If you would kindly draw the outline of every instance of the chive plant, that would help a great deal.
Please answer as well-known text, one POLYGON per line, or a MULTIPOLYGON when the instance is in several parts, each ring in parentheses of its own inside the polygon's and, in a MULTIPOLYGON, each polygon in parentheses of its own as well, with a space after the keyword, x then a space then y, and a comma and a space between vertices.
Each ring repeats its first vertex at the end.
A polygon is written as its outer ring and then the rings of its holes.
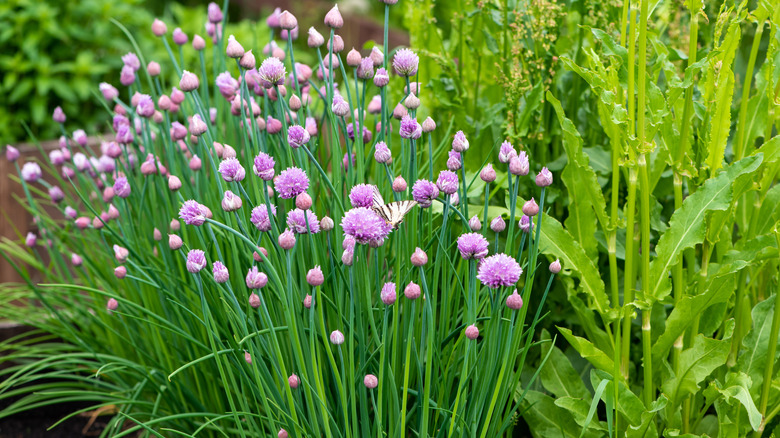
MULTIPOLYGON (((531 175, 528 155, 506 142, 488 157, 470 157, 466 133, 437 130, 434 113, 421 123, 416 120, 433 94, 417 81, 419 56, 411 47, 390 51, 386 40, 365 56, 354 49, 347 54, 337 32, 345 23, 336 5, 324 18, 328 40, 315 28, 308 29, 308 54, 295 44, 300 35, 296 17, 289 11, 275 11, 268 20, 272 39, 254 52, 266 56, 260 62, 231 35, 225 37, 227 5, 208 5, 207 39, 194 35, 190 48, 180 29, 172 33, 180 55, 172 53, 166 23, 156 19, 151 28, 170 55, 170 73, 138 52, 125 55, 119 88, 103 82, 99 87, 116 132, 96 150, 87 149, 85 132, 72 130, 59 107, 53 114, 62 131, 61 145, 45 164, 27 160, 20 168, 18 152, 8 146, 5 156, 15 165, 26 196, 23 203, 38 223, 38 233, 27 237, 25 246, 3 245, 3 255, 24 277, 26 285, 9 289, 8 298, 26 297, 29 304, 15 318, 39 329, 6 345, 15 363, 2 371, 1 398, 27 394, 0 414, 0 418, 39 406, 69 401, 87 401, 84 411, 101 409, 114 415, 102 436, 310 436, 347 437, 466 436, 493 437, 512 433, 525 395, 539 372, 524 373, 547 296, 561 262, 546 265, 540 257, 546 189, 554 180, 549 169, 531 175), (509 209, 495 205, 491 193, 507 190, 509 209), (185 49, 198 51, 200 65, 183 65, 185 49), (487 215, 495 207, 510 218, 506 240, 504 217, 487 215), (518 187, 535 186, 524 202, 518 187), (207 40, 213 45, 213 57, 206 57, 207 40), (41 281, 33 280, 32 270, 40 271, 41 281), (312 66, 295 59, 316 59, 312 66)), ((394 1, 385 1, 385 36, 388 16, 394 1)))

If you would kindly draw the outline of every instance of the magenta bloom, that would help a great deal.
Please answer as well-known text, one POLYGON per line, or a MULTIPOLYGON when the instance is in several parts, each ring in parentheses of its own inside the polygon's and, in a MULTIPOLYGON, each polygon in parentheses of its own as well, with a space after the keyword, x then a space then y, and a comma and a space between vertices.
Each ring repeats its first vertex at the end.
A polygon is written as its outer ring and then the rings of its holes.
POLYGON ((424 179, 420 179, 415 182, 412 191, 413 199, 419 204, 421 208, 427 208, 431 206, 434 199, 436 199, 439 195, 439 188, 432 182, 424 179))
POLYGON ((207 214, 206 212, 206 208, 194 200, 189 200, 184 203, 179 212, 179 218, 183 220, 188 225, 192 225, 199 226, 205 223, 207 214))
POLYGON ((155 107, 154 102, 150 96, 145 94, 140 96, 136 109, 137 114, 142 117, 148 118, 153 116, 155 112, 155 107))
POLYGON ((380 241, 386 238, 392 229, 389 225, 372 210, 368 208, 358 207, 347 211, 342 219, 341 224, 345 235, 353 237, 358 243, 365 244, 371 241, 380 241))
POLYGON ((392 159, 391 152, 387 145, 384 141, 379 141, 375 146, 374 159, 379 163, 390 163, 392 159))
POLYGON ((366 80, 371 79, 374 75, 374 67, 372 59, 370 57, 366 57, 361 59, 361 61, 357 68, 357 76, 361 79, 366 80))
POLYGON ((265 181, 269 181, 273 179, 275 173, 274 168, 275 163, 274 158, 264 152, 260 152, 254 159, 254 171, 256 175, 265 181))
POLYGON ((288 142, 292 148, 298 148, 306 144, 310 141, 310 135, 307 130, 303 127, 299 125, 292 125, 288 130, 288 142))
MULTIPOLYGON (((255 225, 258 230, 265 232, 269 231, 271 228, 271 223, 266 204, 260 204, 252 210, 250 221, 255 225)), ((275 217, 276 213, 276 207, 271 203, 271 212, 275 217)))
POLYGON ((512 286, 517 283, 523 271, 517 261, 513 258, 505 254, 501 253, 485 258, 479 266, 477 277, 481 282, 491 288, 495 289, 504 286, 512 286))
POLYGON ((219 6, 215 3, 211 2, 208 6, 207 10, 209 22, 214 23, 220 23, 223 19, 223 15, 222 11, 219 6))
POLYGON ((441 171, 437 180, 437 185, 440 190, 447 195, 451 195, 458 191, 458 178, 457 174, 451 171, 447 170, 441 171))
POLYGON ((407 115, 404 115, 400 123, 399 133, 402 138, 411 139, 419 139, 422 134, 422 129, 421 125, 417 121, 417 120, 407 115))
POLYGON ((356 208, 360 207, 371 208, 374 203, 374 193, 378 190, 376 186, 368 184, 358 184, 351 189, 349 196, 351 205, 356 208))
POLYGON ((115 195, 116 195, 122 198, 127 198, 131 192, 131 188, 128 181, 126 177, 118 177, 115 181, 113 188, 115 195))
POLYGON ((454 151, 459 152, 463 152, 469 149, 469 143, 463 131, 458 131, 455 135, 452 143, 452 147, 454 151))
POLYGON ((382 288, 380 293, 380 297, 382 301, 385 305, 391 305, 395 303, 397 297, 396 288, 396 284, 392 282, 386 282, 382 288))
POLYGON ((460 153, 452 150, 447 153, 448 155, 447 166, 448 170, 453 171, 459 170, 462 166, 462 158, 460 153))
POLYGON ((262 272, 259 272, 256 266, 253 266, 248 272, 246 278, 246 284, 248 288, 253 289, 260 289, 264 287, 268 282, 268 278, 266 274, 262 272))
POLYGON ((275 85, 283 85, 286 74, 285 66, 280 60, 274 57, 269 57, 264 60, 258 70, 258 76, 263 87, 268 89, 273 87, 275 85))
POLYGON ((204 251, 195 249, 188 251, 186 264, 187 270, 191 273, 197 273, 204 268, 206 264, 206 260, 204 251))
POLYGON ((528 175, 530 169, 529 162, 527 154, 522 150, 518 155, 512 155, 509 160, 509 170, 513 175, 517 175, 522 176, 528 175))
POLYGON ((227 158, 220 163, 218 171, 222 176, 225 181, 229 182, 234 181, 239 182, 245 178, 245 171, 239 161, 235 158, 227 158))
POLYGON ((138 71, 141 65, 139 59, 136 54, 130 52, 125 55, 121 57, 122 60, 125 66, 127 66, 133 69, 133 71, 138 71))
POLYGON ((501 145, 499 151, 499 161, 502 163, 508 163, 512 157, 517 155, 516 151, 515 151, 513 146, 508 141, 504 141, 501 145))
POLYGON ((310 210, 303 210, 296 208, 296 209, 289 211, 287 217, 287 227, 293 232, 299 234, 308 234, 310 230, 312 234, 319 233, 320 229, 319 220, 316 215, 310 210), (307 219, 308 221, 308 229, 307 226, 307 219))
POLYGON ((386 86, 389 82, 389 74, 385 68, 379 68, 374 75, 373 81, 376 86, 381 88, 386 86))
POLYGON ((42 172, 40 166, 36 163, 32 162, 28 162, 23 165, 21 171, 21 175, 24 181, 29 182, 34 182, 38 180, 42 177, 42 172))
POLYGON ((291 167, 281 172, 275 183, 275 189, 276 191, 282 199, 290 199, 306 191, 309 186, 309 180, 306 174, 302 169, 295 167, 291 167))
POLYGON ((239 84, 237 80, 232 77, 228 71, 218 74, 215 83, 219 90, 221 95, 228 101, 232 101, 238 92, 239 88, 239 84))
POLYGON ((393 66, 397 74, 404 77, 414 76, 417 73, 419 61, 419 57, 411 49, 404 48, 397 51, 393 60, 393 66))
POLYGON ((125 65, 121 68, 120 77, 120 83, 125 86, 131 86, 135 81, 136 75, 135 77, 135 72, 132 67, 125 65))
POLYGON ((485 237, 478 233, 468 233, 460 236, 457 241, 458 249, 460 251, 462 258, 466 260, 473 259, 480 260, 487 256, 488 252, 489 243, 485 237))
POLYGON ((226 267, 223 263, 219 261, 214 261, 212 270, 214 278, 217 283, 224 283, 228 281, 229 277, 229 273, 226 267))

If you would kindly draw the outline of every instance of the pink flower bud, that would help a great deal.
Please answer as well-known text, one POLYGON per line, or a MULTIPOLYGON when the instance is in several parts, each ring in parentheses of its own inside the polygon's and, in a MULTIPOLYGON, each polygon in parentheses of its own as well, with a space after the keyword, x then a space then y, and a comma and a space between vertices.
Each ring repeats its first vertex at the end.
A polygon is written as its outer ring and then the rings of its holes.
POLYGON ((469 221, 469 226, 472 231, 478 231, 481 229, 482 225, 477 215, 474 215, 469 221))
POLYGON ((292 375, 288 377, 288 382, 289 386, 293 389, 297 389, 300 383, 300 379, 296 374, 292 374, 292 375))
POLYGON ((411 258, 412 265, 416 267, 420 267, 426 265, 428 261, 428 255, 420 248, 418 246, 412 255, 411 258))
POLYGON ((238 43, 234 36, 230 35, 228 39, 226 50, 226 55, 231 58, 241 58, 245 53, 244 49, 240 43, 238 43))
POLYGON ((562 268, 559 259, 557 259, 549 265, 549 271, 553 274, 558 274, 562 268))
POLYGON ((383 64, 384 60, 384 55, 381 50, 379 50, 377 46, 373 47, 369 57, 372 61, 374 67, 378 67, 383 64))
POLYGON ((205 40, 200 36, 196 34, 195 34, 193 38, 192 46, 194 50, 199 51, 203 50, 205 47, 205 40))
POLYGON ((161 72, 161 68, 159 64, 159 63, 152 61, 148 63, 147 68, 147 72, 150 76, 154 77, 158 76, 161 72))
POLYGON ((296 198, 296 207, 302 210, 308 210, 312 205, 312 197, 305 192, 300 194, 296 198))
POLYGON ((553 180, 553 174, 549 171, 547 167, 543 167, 543 168, 536 177, 535 181, 537 186, 542 187, 546 187, 552 184, 553 180))
POLYGON ((337 330, 333 330, 335 331, 332 331, 329 337, 331 343, 335 345, 339 345, 343 344, 345 339, 344 335, 341 331, 337 330))
POLYGON ((86 217, 80 217, 75 220, 76 227, 82 230, 88 227, 90 223, 90 220, 86 217))
POLYGON ((242 207, 242 199, 227 189, 224 194, 221 204, 224 211, 229 212, 236 211, 242 207))
POLYGON ((501 216, 496 216, 491 222, 490 226, 492 231, 496 232, 494 233, 499 233, 503 232, 506 227, 506 223, 501 216))
POLYGON ((324 20, 324 24, 329 27, 333 29, 339 29, 344 25, 344 21, 342 16, 338 9, 337 3, 325 16, 324 20))
POLYGON ((488 163, 482 170, 480 173, 480 177, 484 182, 489 183, 495 181, 496 177, 496 173, 494 169, 493 168, 492 164, 488 163))
POLYGON ((357 51, 353 47, 348 53, 346 57, 346 64, 352 67, 357 67, 360 63, 362 59, 362 58, 361 54, 357 51))
POLYGON ((311 295, 307 294, 303 302, 304 306, 306 309, 310 309, 312 305, 313 300, 311 295))
POLYGON ((194 171, 196 171, 200 170, 202 166, 202 162, 200 158, 196 155, 193 155, 189 162, 189 168, 194 171))
POLYGON ((333 229, 335 225, 333 219, 327 216, 326 216, 321 219, 320 224, 320 228, 324 231, 329 231, 333 229))
POLYGON ((253 308, 259 308, 261 304, 260 298, 255 292, 251 293, 248 302, 249 300, 249 305, 253 308))
POLYGON ((373 389, 377 387, 378 385, 378 379, 375 375, 371 374, 367 374, 364 378, 364 383, 365 387, 369 389, 373 389))
POLYGON ((277 438, 288 438, 288 432, 284 429, 280 429, 277 435, 277 438))
POLYGON ((153 239, 156 241, 161 241, 162 239, 162 235, 161 231, 157 228, 154 228, 153 233, 153 239))
POLYGON ((410 93, 404 101, 404 105, 407 109, 412 110, 416 110, 421 105, 421 101, 414 93, 410 93))
POLYGON ((257 262, 263 262, 264 258, 259 254, 263 253, 261 254, 267 258, 268 256, 268 251, 263 247, 258 247, 258 251, 253 252, 253 259, 257 262))
POLYGON ((126 267, 124 266, 119 266, 114 269, 114 273, 117 278, 119 279, 123 279, 126 277, 127 271, 126 267))
POLYGON ((11 162, 14 162, 19 158, 20 154, 18 150, 14 147, 10 145, 7 145, 6 147, 5 156, 6 154, 6 159, 11 162))
POLYGON ((155 36, 160 37, 166 34, 167 30, 167 28, 166 24, 162 21, 156 18, 155 18, 151 26, 152 31, 155 36))
POLYGON ((169 234, 169 248, 172 250, 177 250, 181 248, 183 244, 182 239, 177 235, 173 234, 169 234))
POLYGON ((507 297, 506 302, 506 306, 511 309, 515 310, 519 310, 523 306, 523 302, 522 298, 518 293, 516 288, 513 293, 507 297))
POLYGON ((96 229, 102 229, 104 226, 104 222, 99 216, 95 216, 92 221, 92 227, 96 229))
POLYGON ((125 248, 117 245, 115 244, 113 247, 114 255, 116 259, 119 263, 125 263, 129 255, 129 251, 125 248))
POLYGON ((178 177, 173 175, 169 175, 168 178, 168 186, 169 190, 174 191, 176 191, 180 189, 182 185, 181 181, 178 177))
POLYGON ((292 95, 289 100, 289 106, 292 111, 297 111, 301 109, 302 105, 302 103, 300 99, 297 95, 292 95))
POLYGON ((180 226, 181 226, 178 220, 174 219, 172 219, 169 225, 170 231, 171 231, 175 232, 180 230, 180 226))
POLYGON ((278 239, 279 244, 282 249, 289 250, 293 248, 296 242, 295 235, 288 229, 281 233, 278 239))
POLYGON ((188 92, 196 90, 199 86, 199 82, 198 78, 195 74, 188 71, 184 70, 182 74, 182 77, 179 84, 179 88, 184 92, 188 92))
POLYGON ((318 32, 314 27, 310 27, 308 33, 308 38, 307 43, 310 48, 314 48, 319 47, 323 45, 325 41, 323 35, 318 32))
POLYGON ((116 299, 112 298, 110 298, 107 302, 106 309, 110 312, 115 311, 118 307, 118 303, 116 299))
POLYGON ((63 124, 66 120, 66 116, 60 106, 57 106, 54 111, 52 117, 53 121, 63 124))
POLYGON ((470 340, 474 340, 478 338, 479 334, 479 329, 475 326, 477 325, 469 325, 465 330, 465 334, 468 339, 470 340))
POLYGON ((381 290, 380 295, 382 302, 386 305, 391 305, 395 303, 397 295, 396 294, 396 287, 395 283, 389 282, 385 283, 381 290))
POLYGON ((83 261, 82 257, 81 257, 75 253, 71 255, 71 262, 74 266, 78 267, 82 265, 83 261))
POLYGON ((342 37, 338 35, 334 35, 333 39, 328 41, 328 45, 330 49, 331 49, 333 53, 339 53, 344 50, 344 43, 342 37))
POLYGON ((400 175, 394 179, 392 186, 393 191, 397 193, 404 192, 407 190, 407 184, 403 177, 400 175))
POLYGON ((286 10, 280 14, 279 18, 279 22, 280 28, 287 30, 292 30, 296 28, 298 24, 296 17, 288 11, 286 10))
POLYGON ((407 299, 415 300, 421 296, 421 291, 420 286, 412 282, 410 282, 404 290, 404 294, 407 299))
POLYGON ((407 108, 402 105, 401 103, 397 104, 393 111, 392 116, 397 119, 400 120, 405 116, 409 115, 408 114, 407 108))
POLYGON ((522 208, 523 213, 528 216, 535 216, 539 211, 539 207, 535 201, 533 197, 531 199, 525 202, 522 208))

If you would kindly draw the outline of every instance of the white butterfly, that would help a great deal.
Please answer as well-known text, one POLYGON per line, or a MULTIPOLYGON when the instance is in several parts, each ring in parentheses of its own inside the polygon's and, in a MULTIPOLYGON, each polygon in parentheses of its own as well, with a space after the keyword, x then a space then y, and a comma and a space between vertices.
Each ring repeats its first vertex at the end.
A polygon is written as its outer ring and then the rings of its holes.
POLYGON ((403 222, 405 215, 409 213, 413 207, 417 205, 417 202, 412 200, 407 200, 388 203, 386 204, 378 189, 375 186, 373 194, 373 203, 372 210, 383 219, 384 219, 387 224, 391 225, 393 229, 397 229, 399 225, 403 222))

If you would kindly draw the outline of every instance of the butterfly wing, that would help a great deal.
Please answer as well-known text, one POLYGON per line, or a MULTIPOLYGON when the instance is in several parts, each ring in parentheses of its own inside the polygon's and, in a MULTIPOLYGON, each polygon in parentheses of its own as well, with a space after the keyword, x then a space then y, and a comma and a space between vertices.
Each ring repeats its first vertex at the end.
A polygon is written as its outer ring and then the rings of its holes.
POLYGON ((412 200, 407 200, 403 201, 398 201, 383 205, 382 207, 375 210, 383 219, 395 229, 403 222, 405 215, 409 213, 413 207, 417 205, 417 202, 412 200))
POLYGON ((385 202, 379 190, 376 186, 374 186, 373 193, 373 207, 374 209, 381 208, 385 206, 385 202))

